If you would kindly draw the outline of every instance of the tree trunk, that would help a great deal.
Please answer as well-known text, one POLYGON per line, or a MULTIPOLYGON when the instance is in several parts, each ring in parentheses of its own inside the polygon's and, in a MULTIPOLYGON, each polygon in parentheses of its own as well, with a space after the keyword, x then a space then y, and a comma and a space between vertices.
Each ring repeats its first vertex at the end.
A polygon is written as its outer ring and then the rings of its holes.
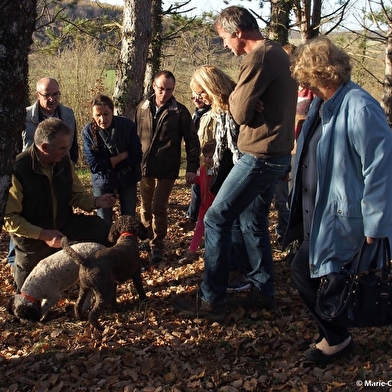
POLYGON ((383 91, 382 101, 381 104, 386 114, 389 125, 392 127, 392 20, 389 20, 389 25, 388 32, 386 37, 385 60, 385 71, 383 91))
POLYGON ((290 27, 290 13, 293 6, 292 4, 292 0, 271 0, 270 4, 271 10, 270 23, 268 27, 268 34, 269 38, 278 42, 282 45, 288 44, 288 38, 290 27))
POLYGON ((116 72, 116 80, 114 92, 114 99, 117 113, 133 119, 134 117, 137 104, 141 101, 143 92, 143 84, 149 45, 151 41, 151 0, 124 0, 123 14, 122 43, 120 58, 117 65, 116 72))
POLYGON ((151 15, 152 37, 149 49, 149 52, 146 69, 144 83, 144 97, 146 98, 153 93, 152 88, 153 77, 156 73, 160 71, 161 64, 162 50, 162 0, 152 0, 151 9, 151 15))
POLYGON ((36 0, 2 0, 0 4, 0 35, 1 39, 0 50, 0 135, 0 158, 1 162, 0 177, 0 222, 2 226, 13 164, 16 154, 21 150, 21 136, 25 126, 26 104, 28 97, 27 84, 29 48, 32 42, 32 35, 35 27, 36 9, 36 0))
POLYGON ((297 25, 301 34, 302 41, 306 41, 319 35, 320 29, 321 16, 322 4, 322 0, 294 0, 293 5, 293 9, 295 16, 297 25))

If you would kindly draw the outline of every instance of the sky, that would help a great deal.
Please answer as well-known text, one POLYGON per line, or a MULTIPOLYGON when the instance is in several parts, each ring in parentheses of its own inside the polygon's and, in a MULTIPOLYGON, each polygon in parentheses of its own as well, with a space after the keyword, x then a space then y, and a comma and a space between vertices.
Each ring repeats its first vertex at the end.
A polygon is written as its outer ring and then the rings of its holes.
MULTIPOLYGON (((244 0, 243 1, 237 0, 230 0, 228 5, 222 0, 191 0, 189 4, 188 4, 185 9, 196 8, 188 14, 189 17, 194 16, 200 15, 204 12, 213 11, 218 14, 222 9, 232 5, 239 5, 251 9, 257 13, 261 12, 257 2, 249 0, 248 1, 244 0)), ((351 17, 346 18, 346 27, 355 28, 359 24, 351 17)), ((163 0, 164 5, 164 9, 169 7, 169 5, 176 3, 181 3, 186 0, 163 0)), ((99 0, 97 1, 118 5, 123 5, 123 0, 99 0)), ((337 5, 333 2, 326 2, 332 9, 336 9, 337 5)), ((364 0, 356 1, 357 5, 364 2, 364 0)), ((265 7, 265 12, 269 12, 269 7, 265 7)))
MULTIPOLYGON (((203 12, 214 11, 217 13, 228 6, 224 1, 220 0, 192 0, 186 7, 186 9, 192 8, 196 8, 195 10, 189 13, 189 16, 201 15, 203 12)), ((99 0, 103 2, 116 5, 123 5, 123 0, 99 0)), ((173 1, 169 0, 164 0, 164 8, 166 8, 170 5, 176 3, 181 3, 184 1, 182 0, 173 1)), ((243 5, 244 7, 244 2, 237 1, 231 0, 229 5, 243 5)))

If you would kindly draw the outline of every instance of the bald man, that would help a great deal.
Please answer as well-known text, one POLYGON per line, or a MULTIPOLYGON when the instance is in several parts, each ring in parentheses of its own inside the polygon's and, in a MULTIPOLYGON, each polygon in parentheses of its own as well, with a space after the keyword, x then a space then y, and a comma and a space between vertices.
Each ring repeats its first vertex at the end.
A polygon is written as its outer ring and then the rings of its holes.
POLYGON ((72 145, 70 151, 70 159, 76 164, 79 152, 78 147, 76 133, 76 123, 73 110, 59 103, 60 97, 60 91, 58 82, 54 79, 49 77, 44 77, 37 82, 35 95, 37 100, 33 105, 26 108, 26 116, 25 129, 22 134, 23 150, 33 144, 35 131, 39 123, 48 118, 53 117, 59 118, 65 122, 72 130, 72 145))

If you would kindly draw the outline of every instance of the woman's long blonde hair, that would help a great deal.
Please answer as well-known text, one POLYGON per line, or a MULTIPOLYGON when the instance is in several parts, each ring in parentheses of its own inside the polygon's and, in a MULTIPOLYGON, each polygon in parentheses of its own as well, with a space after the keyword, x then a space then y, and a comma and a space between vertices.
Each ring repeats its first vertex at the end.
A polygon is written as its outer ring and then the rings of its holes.
POLYGON ((198 68, 192 76, 190 83, 191 90, 197 93, 202 90, 207 93, 212 103, 212 111, 217 112, 219 108, 224 111, 229 109, 229 96, 235 87, 235 82, 226 74, 221 70, 214 66, 206 65, 198 68))

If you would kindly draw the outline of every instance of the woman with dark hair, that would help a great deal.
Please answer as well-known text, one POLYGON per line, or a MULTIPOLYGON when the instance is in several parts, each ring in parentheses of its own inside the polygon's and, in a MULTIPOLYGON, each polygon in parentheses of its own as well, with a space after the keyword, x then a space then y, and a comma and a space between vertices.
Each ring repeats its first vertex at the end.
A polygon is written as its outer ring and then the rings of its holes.
MULTIPOLYGON (((141 169, 140 165, 142 156, 141 144, 137 134, 135 124, 130 120, 124 117, 114 116, 114 103, 109 97, 99 94, 91 101, 92 119, 82 131, 85 159, 90 168, 92 175, 93 192, 96 197, 106 193, 112 193, 120 198, 121 215, 135 215, 137 191, 137 184, 141 177, 141 169)), ((111 208, 99 208, 96 213, 111 225, 113 219, 111 208)))

